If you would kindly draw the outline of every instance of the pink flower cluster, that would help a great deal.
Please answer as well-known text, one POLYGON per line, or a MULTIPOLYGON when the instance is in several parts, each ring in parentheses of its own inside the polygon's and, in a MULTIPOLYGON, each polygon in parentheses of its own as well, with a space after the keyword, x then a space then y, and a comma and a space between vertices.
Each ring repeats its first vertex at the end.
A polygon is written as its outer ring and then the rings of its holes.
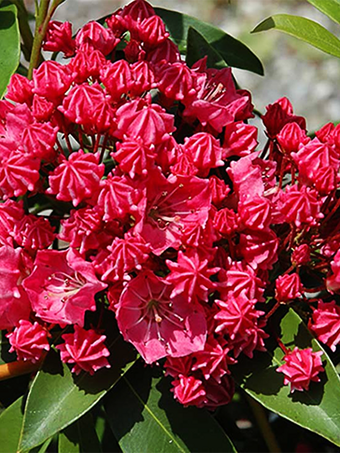
MULTIPOLYGON (((305 120, 294 114, 290 102, 284 97, 268 107, 263 119, 269 141, 262 151, 257 150, 257 128, 247 123, 253 116, 250 92, 235 88, 230 68, 208 69, 205 57, 189 68, 170 38, 164 24, 145 0, 136 0, 108 18, 105 26, 92 21, 79 30, 73 40, 71 23, 50 22, 44 49, 64 53, 66 64, 46 60, 34 72, 32 81, 17 74, 12 77, 6 96, 0 103, 0 243, 0 329, 9 330, 8 338, 19 359, 37 361, 64 328, 68 330, 57 343, 62 362, 73 364, 72 372, 93 372, 109 365, 109 350, 100 320, 97 326, 86 321, 88 312, 112 310, 124 339, 133 344, 147 364, 163 363, 167 374, 173 377, 174 397, 183 404, 212 408, 230 402, 235 387, 230 372, 242 354, 252 358, 255 351, 265 351, 266 324, 274 308, 265 304, 266 297, 275 298, 278 304, 305 303, 310 330, 332 350, 340 341, 340 309, 336 299, 340 293, 339 206, 340 126, 325 125, 312 140, 307 136, 305 120), (316 277, 320 281, 316 289, 308 283, 316 277)), ((293 390, 305 390, 322 369, 320 353, 294 350, 279 369, 293 390)))

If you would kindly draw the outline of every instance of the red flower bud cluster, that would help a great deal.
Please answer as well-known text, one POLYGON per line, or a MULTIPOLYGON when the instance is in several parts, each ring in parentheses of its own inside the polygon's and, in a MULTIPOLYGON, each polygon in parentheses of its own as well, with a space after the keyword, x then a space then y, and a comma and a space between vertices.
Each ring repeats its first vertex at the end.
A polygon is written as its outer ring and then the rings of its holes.
MULTIPOLYGON (((12 77, 5 100, 0 101, 0 203, 0 329, 7 329, 10 342, 19 359, 36 361, 56 338, 62 362, 73 364, 73 372, 93 372, 109 365, 103 318, 112 309, 123 338, 134 345, 147 364, 163 362, 167 373, 173 377, 174 397, 183 404, 214 408, 231 400, 233 393, 232 366, 244 355, 250 357, 265 349, 267 319, 273 310, 264 304, 267 296, 285 304, 307 304, 311 330, 333 350, 339 342, 340 309, 331 295, 340 292, 339 215, 338 189, 340 160, 339 127, 328 126, 318 131, 313 141, 307 136, 305 120, 294 114, 290 102, 284 97, 268 107, 263 119, 269 141, 263 151, 257 150, 257 128, 247 123, 253 116, 250 92, 236 89, 230 68, 216 69, 207 67, 206 57, 188 68, 160 18, 145 0, 136 0, 106 19, 107 27, 90 21, 72 37, 71 23, 50 22, 44 49, 64 53, 65 62, 45 61, 34 72, 32 82, 19 74, 12 77), (307 297, 318 291, 319 305, 312 310, 307 297), (317 271, 321 280, 315 289, 308 283, 317 271), (60 339, 60 328, 69 329, 60 339)), ((306 389, 321 369, 319 356, 307 350, 288 353, 281 369, 294 390, 306 389)))

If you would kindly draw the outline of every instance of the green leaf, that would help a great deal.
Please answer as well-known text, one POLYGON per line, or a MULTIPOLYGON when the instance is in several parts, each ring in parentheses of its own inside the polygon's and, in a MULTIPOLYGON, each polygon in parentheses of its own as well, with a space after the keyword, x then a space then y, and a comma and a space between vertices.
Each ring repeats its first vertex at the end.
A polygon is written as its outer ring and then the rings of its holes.
POLYGON ((187 49, 186 62, 190 67, 196 62, 205 56, 207 56, 207 67, 220 69, 228 66, 222 57, 208 42, 198 31, 191 27, 190 26, 188 32, 187 45, 187 49))
POLYGON ((20 58, 20 36, 17 15, 17 10, 15 6, 7 1, 3 1, 0 6, 0 100, 5 92, 11 76, 15 71, 18 66, 20 58))
POLYGON ((58 439, 58 453, 82 453, 101 452, 101 447, 94 426, 94 421, 91 413, 87 413, 82 417, 59 434, 58 439))
POLYGON ((135 351, 122 338, 119 332, 113 348, 111 368, 99 370, 92 376, 85 373, 75 376, 71 373, 69 366, 61 363, 59 354, 52 350, 48 355, 41 370, 37 374, 32 384, 26 403, 23 426, 19 447, 19 451, 26 451, 40 444, 53 435, 71 424, 93 407, 135 362, 135 351))
POLYGON ((307 0, 307 1, 338 24, 340 24, 340 0, 307 0))
POLYGON ((340 58, 340 40, 321 25, 309 19, 301 17, 284 14, 277 14, 279 15, 274 15, 266 19, 254 28, 253 33, 274 29, 284 32, 308 43, 324 52, 340 58))
POLYGON ((0 414, 0 453, 15 453, 17 450, 20 434, 23 418, 23 413, 22 409, 23 403, 23 397, 21 397, 0 414))
MULTIPOLYGON (((312 382, 308 392, 296 392, 290 394, 289 387, 283 385, 283 374, 276 371, 277 367, 282 364, 283 352, 274 339, 267 346, 269 351, 256 354, 254 359, 242 359, 239 364, 233 367, 233 375, 245 391, 264 406, 297 424, 322 436, 340 447, 340 419, 339 415, 340 385, 339 377, 331 361, 325 352, 322 357, 325 373, 320 373, 321 383, 312 382)), ((278 312, 285 314, 278 322, 275 330, 286 347, 292 349, 296 346, 303 349, 311 346, 314 351, 323 350, 316 340, 312 338, 307 328, 299 316, 291 309, 281 308, 278 312)), ((276 313, 273 322, 278 317, 280 313, 276 313)))
POLYGON ((233 445, 216 420, 205 410, 192 407, 185 408, 175 401, 169 385, 169 380, 163 377, 159 369, 145 368, 142 364, 138 364, 124 376, 114 389, 105 397, 104 405, 112 431, 117 439, 121 448, 124 453, 140 453, 141 451, 162 453, 215 452, 235 452, 233 445))
POLYGON ((229 66, 248 70, 256 73, 262 75, 264 74, 262 63, 254 53, 245 45, 222 30, 207 23, 188 15, 162 8, 155 8, 155 13, 162 18, 166 25, 174 42, 178 45, 181 52, 185 53, 187 50, 187 38, 189 27, 191 27, 198 31, 206 40, 222 57, 229 66))

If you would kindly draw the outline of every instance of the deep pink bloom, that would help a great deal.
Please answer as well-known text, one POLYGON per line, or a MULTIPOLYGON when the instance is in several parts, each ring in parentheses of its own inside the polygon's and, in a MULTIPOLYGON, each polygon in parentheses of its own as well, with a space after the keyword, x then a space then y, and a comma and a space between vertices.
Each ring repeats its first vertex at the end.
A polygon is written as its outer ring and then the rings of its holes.
POLYGON ((149 257, 149 245, 141 237, 132 235, 127 232, 123 238, 115 238, 111 245, 107 249, 109 253, 105 260, 99 264, 96 265, 96 269, 102 276, 102 280, 108 282, 112 281, 123 280, 124 274, 136 270, 141 270, 141 265, 146 262, 149 257))
POLYGON ((177 250, 181 244, 181 238, 185 231, 197 226, 205 227, 209 213, 211 196, 209 192, 208 181, 194 177, 180 177, 170 176, 167 180, 160 171, 156 169, 150 173, 146 183, 147 195, 147 205, 144 219, 136 226, 136 230, 151 246, 153 252, 158 255, 169 247, 173 247, 177 250))
POLYGON ((13 234, 15 226, 19 223, 24 216, 23 206, 22 202, 16 202, 10 199, 0 204, 0 245, 9 245, 13 246, 13 234))
POLYGON ((2 198, 6 200, 7 199, 14 196, 16 197, 24 195, 29 191, 34 191, 39 178, 40 159, 24 154, 19 151, 12 153, 10 157, 1 161, 0 170, 0 192, 2 192, 2 198))
POLYGON ((186 407, 187 406, 195 405, 196 406, 202 406, 207 402, 206 393, 202 381, 192 376, 181 376, 172 382, 173 387, 174 397, 182 404, 186 407))
POLYGON ((239 226, 239 218, 237 214, 231 209, 225 208, 215 212, 213 223, 215 229, 220 233, 225 236, 232 236, 237 230, 239 226))
POLYGON ((95 83, 91 85, 86 83, 74 86, 63 100, 63 104, 58 109, 71 121, 88 127, 92 125, 93 121, 93 115, 96 108, 99 105, 105 104, 106 100, 104 91, 98 83, 95 83))
POLYGON ((46 122, 50 120, 53 113, 55 109, 55 106, 53 102, 49 101, 45 98, 36 94, 33 96, 32 113, 37 122, 46 122))
POLYGON ((310 260, 310 248, 308 244, 301 244, 301 245, 295 248, 292 254, 291 259, 292 264, 296 266, 301 266, 299 265, 307 264, 310 260))
POLYGON ((240 235, 239 249, 245 261, 255 269, 259 268, 264 270, 271 269, 278 258, 278 249, 279 241, 275 233, 269 229, 258 231, 247 231, 243 234, 240 235))
POLYGON ((53 148, 56 142, 56 140, 58 129, 57 127, 53 127, 48 123, 42 123, 34 122, 24 129, 22 136, 22 143, 21 147, 25 154, 47 161, 55 159, 56 154, 53 148))
POLYGON ((321 358, 323 351, 312 352, 312 348, 309 348, 301 350, 296 346, 293 351, 288 351, 282 359, 286 362, 275 370, 278 372, 282 372, 284 375, 284 385, 290 385, 290 390, 292 394, 295 390, 301 391, 308 390, 311 381, 318 382, 320 381, 318 374, 324 371, 321 358))
POLYGON ((91 77, 93 80, 97 80, 103 67, 107 65, 107 61, 102 53, 98 50, 92 50, 82 51, 78 50, 76 55, 70 62, 68 66, 72 75, 72 77, 76 83, 81 84, 91 77))
POLYGON ((49 194, 56 194, 56 199, 64 201, 71 201, 75 207, 82 201, 95 196, 99 189, 99 183, 104 173, 104 165, 98 163, 99 155, 90 154, 90 153, 85 154, 83 150, 70 154, 68 161, 62 157, 60 164, 49 177, 50 186, 45 192, 49 194))
POLYGON ((21 285, 22 280, 26 276, 22 258, 22 249, 18 248, 14 249, 7 245, 0 247, 0 330, 10 329, 17 325, 19 320, 24 319, 28 319, 31 311, 31 307, 26 294, 21 285))
POLYGON ((225 129, 223 145, 223 159, 234 156, 243 157, 248 155, 252 153, 255 149, 258 143, 257 140, 257 127, 247 124, 246 125, 243 121, 239 121, 228 124, 225 129))
POLYGON ((203 351, 192 354, 195 363, 191 366, 192 371, 200 370, 206 380, 213 378, 217 383, 221 383, 222 377, 226 374, 230 374, 229 365, 236 363, 236 360, 229 355, 230 349, 226 340, 221 336, 216 337, 209 335, 203 351))
POLYGON ((147 53, 146 57, 147 61, 148 61, 156 65, 160 66, 164 64, 180 62, 181 58, 178 48, 172 40, 166 39, 158 46, 147 53))
POLYGON ((42 325, 37 322, 32 323, 26 320, 20 320, 17 327, 10 333, 7 336, 11 345, 9 352, 16 352, 18 360, 27 360, 35 363, 40 360, 44 352, 49 350, 50 346, 48 340, 49 333, 42 325))
POLYGON ((28 78, 16 73, 11 76, 10 82, 7 88, 6 99, 9 99, 15 102, 21 103, 25 103, 29 105, 31 104, 33 96, 33 85, 31 80, 28 80, 28 78))
POLYGON ((132 96, 141 96, 145 92, 157 87, 157 83, 155 81, 154 67, 146 61, 142 60, 131 65, 131 73, 133 80, 133 82, 130 88, 130 92, 132 96))
POLYGON ((128 213, 135 215, 139 209, 138 205, 141 200, 142 194, 139 189, 134 187, 130 178, 126 177, 112 176, 110 173, 107 178, 100 183, 100 191, 97 202, 99 209, 103 211, 103 221, 109 221, 118 218, 124 218, 128 213))
POLYGON ((300 188, 296 185, 292 186, 287 186, 285 193, 282 193, 280 208, 281 212, 285 217, 286 222, 295 224, 298 229, 305 225, 310 226, 314 226, 318 224, 320 220, 325 216, 320 212, 322 203, 316 191, 305 186, 300 188))
POLYGON ((228 335, 232 341, 238 336, 247 336, 249 329, 256 325, 258 318, 264 314, 264 312, 255 309, 256 300, 249 300, 242 292, 240 296, 234 297, 231 293, 228 297, 226 301, 218 300, 215 301, 220 310, 214 317, 217 321, 216 333, 222 332, 228 334, 228 335))
POLYGON ((125 103, 117 110, 116 114, 118 123, 117 130, 114 134, 118 139, 140 139, 146 145, 156 145, 168 139, 171 133, 175 131, 173 115, 168 114, 162 107, 154 103, 153 104, 149 98, 145 101, 144 99, 138 99, 125 103))
POLYGON ((52 243, 56 236, 53 228, 48 220, 42 217, 38 217, 34 215, 26 215, 14 226, 13 237, 17 244, 27 250, 33 250, 48 248, 52 243))
POLYGON ((44 41, 43 48, 45 51, 58 52, 63 52, 65 55, 65 57, 70 57, 74 55, 75 49, 75 43, 72 37, 72 23, 68 22, 50 21, 49 23, 44 41))
POLYGON ((203 132, 192 135, 191 137, 185 139, 184 144, 182 148, 184 152, 190 155, 194 164, 199 171, 198 175, 202 177, 208 175, 210 169, 224 165, 222 158, 222 149, 219 144, 219 141, 210 134, 203 132))
POLYGON ((195 93, 195 75, 185 63, 181 62, 175 62, 175 63, 162 66, 159 67, 158 76, 158 88, 167 98, 178 100, 183 100, 187 96, 195 93))
POLYGON ((69 363, 74 364, 72 370, 75 374, 79 374, 83 370, 91 375, 101 368, 110 368, 111 366, 106 358, 111 354, 105 345, 106 335, 100 335, 93 329, 86 330, 74 324, 74 333, 61 335, 65 343, 55 346, 60 350, 61 360, 65 363, 69 363))
POLYGON ((116 314, 118 325, 125 339, 133 344, 147 363, 152 363, 165 356, 179 357, 202 350, 205 344, 207 327, 204 314, 198 305, 188 303, 183 295, 170 296, 173 289, 172 285, 157 276, 150 271, 144 271, 128 283, 123 292, 119 301, 116 314))
POLYGON ((276 279, 276 291, 275 296, 278 302, 285 302, 292 301, 293 299, 302 297, 302 293, 303 289, 300 279, 299 275, 296 273, 281 275, 276 279))
POLYGON ((27 292, 32 305, 33 309, 38 317, 47 322, 65 324, 76 324, 83 326, 84 322, 84 318, 86 310, 94 311, 96 307, 94 295, 108 286, 99 281, 96 277, 91 263, 84 261, 74 250, 70 249, 67 251, 48 250, 38 251, 35 262, 35 266, 31 275, 24 280, 23 285, 27 292))
POLYGON ((129 140, 122 143, 118 142, 117 145, 117 151, 114 153, 112 153, 112 157, 120 164, 119 166, 123 171, 128 173, 132 179, 137 175, 146 175, 149 169, 154 165, 154 161, 156 156, 153 145, 146 146, 139 141, 135 140, 129 140))
POLYGON ((306 130, 306 123, 304 118, 293 114, 293 109, 291 104, 289 100, 285 97, 279 99, 275 102, 267 106, 266 109, 267 110, 266 114, 262 116, 262 120, 267 129, 268 136, 271 138, 275 138, 276 136, 282 129, 286 124, 293 122, 297 123, 301 129, 306 130))
POLYGON ((69 218, 61 221, 62 229, 61 233, 59 233, 58 238, 64 241, 69 242, 71 247, 78 249, 81 255, 90 250, 97 250, 108 245, 112 242, 113 237, 121 234, 120 225, 116 222, 106 222, 104 221, 100 212, 96 207, 87 207, 82 209, 72 210, 69 218))
POLYGON ((72 78, 67 67, 60 64, 54 61, 45 61, 38 67, 40 68, 34 70, 33 77, 33 82, 34 86, 33 91, 34 93, 44 97, 49 100, 58 102, 59 98, 68 90, 72 82, 72 78))
MULTIPOLYGON (((261 167, 253 162, 254 158, 252 155, 243 157, 237 161, 233 161, 230 166, 227 170, 228 175, 229 175, 233 182, 233 186, 234 190, 238 195, 240 197, 244 196, 247 197, 262 196, 264 192, 264 184, 262 178, 262 174, 261 167)), ((255 155, 258 153, 254 153, 255 155)))
POLYGON ((300 127, 298 123, 294 122, 290 122, 285 125, 277 136, 277 140, 284 154, 289 154, 297 152, 301 146, 306 145, 311 139, 306 135, 306 131, 300 127))
POLYGON ((221 283, 218 287, 222 299, 226 297, 230 294, 234 297, 238 297, 242 294, 249 299, 254 299, 260 302, 264 301, 263 295, 264 291, 264 283, 257 275, 253 268, 243 261, 238 261, 233 263, 228 269, 222 269, 219 275, 219 281, 221 283))
POLYGON ((156 47, 166 40, 170 36, 169 32, 166 31, 164 23, 160 17, 156 15, 154 15, 144 19, 137 27, 138 33, 138 38, 145 44, 147 48, 152 48, 156 47))
POLYGON ((267 229, 270 225, 271 221, 271 204, 267 198, 255 195, 255 196, 242 197, 238 205, 238 212, 240 220, 244 227, 251 230, 263 230, 267 229))
POLYGON ((223 203, 230 192, 230 188, 225 182, 214 175, 213 175, 209 177, 209 186, 212 197, 212 203, 218 208, 220 208, 222 204, 223 203))
POLYGON ((82 50, 98 50, 102 52, 105 56, 112 52, 119 42, 120 40, 116 37, 114 35, 110 29, 104 27, 96 21, 90 21, 81 28, 77 33, 75 40, 76 48, 82 50))
POLYGON ((318 339, 329 347, 330 347, 333 352, 336 350, 336 346, 340 343, 340 308, 334 300, 326 303, 319 299, 317 309, 314 310, 312 316, 308 325, 309 329, 315 334, 318 339))
MULTIPOLYGON (((197 72, 196 90, 195 94, 184 99, 183 102, 186 108, 183 113, 184 117, 192 119, 197 118, 203 126, 209 125, 218 132, 221 132, 224 127, 235 120, 237 114, 242 111, 246 111, 245 107, 250 103, 250 99, 248 95, 238 93, 233 82, 230 68, 224 68, 219 70, 206 68, 206 57, 193 65, 192 69, 197 72)), ((237 119, 245 119, 252 115, 247 114, 242 118, 237 119)))
POLYGON ((118 60, 117 62, 104 64, 100 72, 100 78, 102 82, 106 88, 111 97, 113 101, 118 102, 123 94, 127 95, 133 85, 133 78, 130 64, 125 60, 118 60))
POLYGON ((169 282, 175 286, 171 294, 171 297, 181 294, 190 302, 199 300, 207 302, 209 293, 215 289, 215 284, 210 279, 210 277, 218 272, 220 268, 208 268, 208 259, 202 260, 197 252, 183 254, 180 250, 178 253, 178 263, 166 259, 166 263, 171 272, 166 279, 169 282))

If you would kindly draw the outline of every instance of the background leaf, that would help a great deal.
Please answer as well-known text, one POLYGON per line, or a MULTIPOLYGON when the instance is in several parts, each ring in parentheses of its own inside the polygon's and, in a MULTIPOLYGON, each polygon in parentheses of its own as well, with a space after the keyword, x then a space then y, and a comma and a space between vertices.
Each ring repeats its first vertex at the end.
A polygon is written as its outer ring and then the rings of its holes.
POLYGON ((15 6, 7 1, 2 1, 0 7, 0 100, 5 92, 11 76, 15 71, 19 64, 20 56, 20 36, 17 15, 17 10, 15 6))
POLYGON ((255 33, 272 29, 275 29, 284 32, 308 43, 324 52, 340 58, 340 40, 325 28, 312 20, 301 17, 285 14, 277 14, 279 15, 274 15, 266 19, 256 26, 252 33, 255 33))
POLYGON ((158 369, 145 368, 142 364, 135 365, 105 398, 104 405, 112 430, 123 452, 130 453, 140 453, 141 449, 146 452, 168 453, 189 452, 235 452, 234 447, 220 426, 207 411, 193 407, 185 408, 174 400, 170 387, 168 379, 162 376, 162 372, 158 369))
MULTIPOLYGON (((276 368, 283 363, 282 358, 284 354, 274 339, 267 344, 268 352, 256 354, 254 359, 243 358, 233 369, 233 375, 245 391, 267 408, 303 427, 320 435, 340 446, 340 419, 339 415, 340 385, 339 377, 331 361, 325 352, 321 359, 326 372, 320 374, 321 382, 317 383, 312 382, 308 392, 296 392, 290 394, 289 387, 283 385, 283 374, 276 372, 276 368)), ((275 330, 285 346, 291 350, 296 346, 303 349, 311 346, 314 351, 322 350, 317 341, 312 338, 307 328, 299 316, 291 309, 285 314, 285 308, 281 308, 275 315, 277 324, 275 330), (277 319, 280 313, 284 315, 281 319, 277 319)))
POLYGON ((38 373, 31 387, 26 404, 21 439, 19 447, 20 451, 26 451, 40 444, 53 435, 68 426, 79 418, 94 406, 134 363, 135 359, 135 352, 132 347, 122 339, 121 335, 117 333, 117 339, 113 348, 111 368, 99 370, 92 376, 82 372, 79 376, 73 375, 67 365, 61 363, 59 354, 51 350, 45 361, 42 369, 38 373))
POLYGON ((340 0, 306 0, 323 13, 339 24, 340 24, 340 0))
POLYGON ((262 75, 264 74, 262 63, 254 53, 245 45, 222 30, 207 23, 188 15, 162 8, 154 8, 157 15, 161 17, 165 23, 169 31, 174 42, 178 45, 181 52, 187 52, 187 38, 189 27, 191 27, 198 31, 207 41, 222 57, 229 66, 245 69, 256 73, 262 75))
POLYGON ((187 49, 186 62, 188 66, 192 66, 196 62, 205 56, 207 56, 207 68, 215 68, 220 69, 228 66, 222 57, 208 42, 198 31, 191 27, 190 26, 188 30, 187 45, 187 49))
POLYGON ((23 403, 23 396, 17 400, 10 406, 3 411, 0 416, 0 453, 14 453, 17 451, 23 418, 23 413, 22 409, 23 403))
POLYGON ((91 413, 87 413, 59 434, 58 439, 58 453, 83 453, 100 452, 101 448, 94 426, 94 421, 91 413))

